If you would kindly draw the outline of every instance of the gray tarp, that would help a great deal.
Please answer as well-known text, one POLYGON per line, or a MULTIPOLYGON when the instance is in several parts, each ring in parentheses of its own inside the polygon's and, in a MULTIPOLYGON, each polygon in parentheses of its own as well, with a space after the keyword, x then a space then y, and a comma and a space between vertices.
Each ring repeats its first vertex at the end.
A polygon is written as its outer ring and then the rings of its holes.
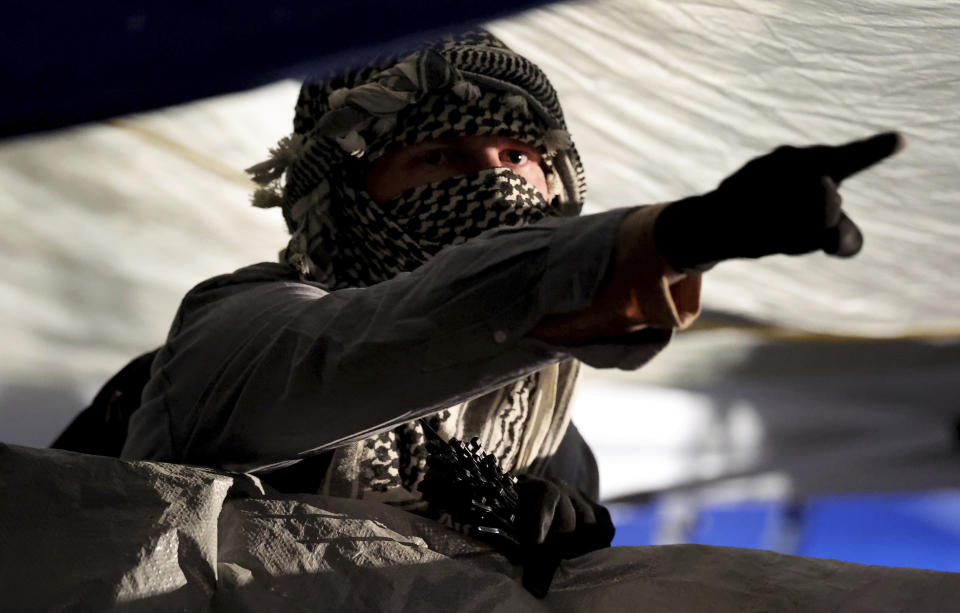
POLYGON ((52 450, 0 445, 0 567, 4 609, 12 611, 134 610, 139 611, 297 611, 304 610, 373 611, 615 611, 620 610, 675 611, 946 611, 960 599, 960 574, 861 565, 754 550, 686 545, 655 547, 616 547, 563 563, 546 600, 536 600, 519 585, 519 571, 498 554, 431 521, 380 504, 310 495, 286 496, 265 493, 255 478, 169 464, 125 461, 52 450))

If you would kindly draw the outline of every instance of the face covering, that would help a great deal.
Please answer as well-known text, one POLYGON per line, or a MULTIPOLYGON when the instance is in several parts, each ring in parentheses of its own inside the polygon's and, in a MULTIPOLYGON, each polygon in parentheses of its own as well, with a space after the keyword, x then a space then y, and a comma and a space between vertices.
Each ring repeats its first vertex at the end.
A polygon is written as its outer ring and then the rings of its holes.
POLYGON ((507 168, 491 168, 472 175, 454 177, 407 190, 397 198, 381 205, 375 202, 366 191, 342 187, 335 211, 318 211, 307 220, 316 242, 306 245, 315 264, 327 264, 318 268, 320 279, 331 289, 368 286, 391 278, 402 272, 414 270, 445 247, 463 243, 487 230, 504 226, 526 225, 557 213, 556 207, 548 204, 542 195, 522 177, 507 168))

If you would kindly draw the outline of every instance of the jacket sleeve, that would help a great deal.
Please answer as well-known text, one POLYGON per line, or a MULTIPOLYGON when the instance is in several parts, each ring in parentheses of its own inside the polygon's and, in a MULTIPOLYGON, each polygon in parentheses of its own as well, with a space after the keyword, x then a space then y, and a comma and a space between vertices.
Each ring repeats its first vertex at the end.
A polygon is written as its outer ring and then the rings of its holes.
MULTIPOLYGON (((182 462, 246 471, 275 466, 351 442, 479 395, 571 354, 595 365, 633 367, 664 345, 675 322, 620 341, 581 347, 557 347, 523 338, 544 316, 584 309, 608 272, 618 225, 629 208, 591 216, 545 220, 530 226, 496 230, 441 252, 421 268, 368 288, 327 292, 311 284, 264 275, 229 275, 203 283, 185 296, 167 341, 154 362, 141 409, 134 414, 122 457, 182 462)), ((655 290, 652 301, 670 300, 670 294, 655 290)))

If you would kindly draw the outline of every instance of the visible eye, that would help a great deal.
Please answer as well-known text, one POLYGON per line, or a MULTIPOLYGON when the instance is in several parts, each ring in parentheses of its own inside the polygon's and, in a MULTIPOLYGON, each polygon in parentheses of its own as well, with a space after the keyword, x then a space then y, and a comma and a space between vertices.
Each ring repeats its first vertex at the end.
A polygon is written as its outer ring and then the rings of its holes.
POLYGON ((437 148, 427 151, 423 157, 423 161, 427 164, 432 165, 440 165, 448 161, 448 156, 443 149, 437 148))
POLYGON ((516 150, 509 150, 505 152, 507 162, 514 165, 519 165, 523 164, 529 160, 529 156, 522 151, 516 150))

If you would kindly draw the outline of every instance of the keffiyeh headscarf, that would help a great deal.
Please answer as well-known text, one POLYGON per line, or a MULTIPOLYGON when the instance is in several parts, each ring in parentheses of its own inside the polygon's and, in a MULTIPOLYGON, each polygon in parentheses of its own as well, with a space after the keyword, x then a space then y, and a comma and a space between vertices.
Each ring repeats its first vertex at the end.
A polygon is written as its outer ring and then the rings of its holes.
MULTIPOLYGON (((281 206, 292 239, 279 257, 299 271, 302 279, 329 290, 373 285, 418 267, 444 247, 461 243, 490 228, 530 223, 549 215, 577 215, 585 194, 582 165, 567 132, 554 89, 535 65, 513 52, 488 32, 478 31, 428 46, 405 57, 376 61, 363 68, 324 80, 310 80, 303 85, 296 109, 293 134, 281 140, 270 159, 247 170, 261 186, 252 199, 257 207, 281 206), (384 154, 417 143, 473 135, 491 135, 515 138, 539 150, 549 191, 548 198, 508 168, 494 168, 409 189, 387 204, 379 205, 366 190, 366 176, 374 162, 384 154)), ((536 460, 553 453, 568 423, 567 403, 577 369, 571 361, 525 377, 508 386, 432 417, 433 426, 444 438, 478 436, 508 469, 528 469, 536 460)), ((416 504, 426 459, 425 438, 419 423, 413 422, 335 451, 321 491, 328 494, 416 504)))
POLYGON ((556 93, 540 69, 483 30, 426 47, 403 58, 382 60, 344 75, 305 82, 297 104, 293 134, 281 140, 270 159, 247 170, 262 187, 252 199, 257 207, 281 206, 292 238, 280 258, 300 271, 302 277, 329 289, 368 286, 417 267, 446 245, 457 244, 495 226, 532 222, 547 215, 577 215, 585 193, 582 165, 566 130, 556 93), (418 187, 381 206, 365 190, 366 173, 381 155, 415 143, 473 135, 495 135, 515 138, 540 150, 550 193, 546 200, 519 176, 503 168, 418 187), (468 204, 462 195, 472 194, 468 204))

